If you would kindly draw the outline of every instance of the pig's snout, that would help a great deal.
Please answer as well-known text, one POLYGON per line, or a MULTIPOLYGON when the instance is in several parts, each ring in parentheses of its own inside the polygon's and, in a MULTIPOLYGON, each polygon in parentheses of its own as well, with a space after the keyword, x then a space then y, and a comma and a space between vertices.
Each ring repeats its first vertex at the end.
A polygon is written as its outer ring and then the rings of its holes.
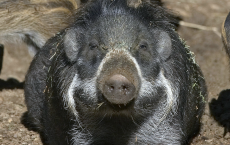
POLYGON ((136 89, 133 83, 129 81, 126 77, 120 74, 115 74, 105 81, 103 91, 103 93, 105 97, 110 103, 115 104, 126 104, 130 102, 130 101, 134 99, 135 95, 135 91, 136 89))

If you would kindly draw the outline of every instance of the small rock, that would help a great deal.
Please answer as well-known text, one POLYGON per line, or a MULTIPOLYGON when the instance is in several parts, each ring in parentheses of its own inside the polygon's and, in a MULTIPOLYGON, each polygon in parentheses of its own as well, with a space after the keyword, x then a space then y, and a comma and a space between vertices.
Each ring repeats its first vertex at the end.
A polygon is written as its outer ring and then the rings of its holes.
POLYGON ((17 138, 18 137, 17 134, 13 134, 15 135, 12 137, 17 138))
POLYGON ((9 118, 8 121, 10 124, 12 122, 12 118, 9 118))

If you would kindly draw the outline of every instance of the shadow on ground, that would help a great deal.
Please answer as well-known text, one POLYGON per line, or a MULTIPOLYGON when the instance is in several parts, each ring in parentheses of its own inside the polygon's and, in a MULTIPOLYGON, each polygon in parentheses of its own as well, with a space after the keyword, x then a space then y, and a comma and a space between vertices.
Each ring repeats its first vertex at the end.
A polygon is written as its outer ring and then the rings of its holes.
POLYGON ((9 78, 6 80, 0 79, 0 91, 4 89, 23 89, 24 83, 25 82, 19 82, 17 79, 13 78, 9 78))
POLYGON ((212 100, 209 105, 211 114, 218 123, 225 128, 223 137, 224 136, 230 131, 230 89, 228 89, 220 92, 218 99, 212 99, 212 100))

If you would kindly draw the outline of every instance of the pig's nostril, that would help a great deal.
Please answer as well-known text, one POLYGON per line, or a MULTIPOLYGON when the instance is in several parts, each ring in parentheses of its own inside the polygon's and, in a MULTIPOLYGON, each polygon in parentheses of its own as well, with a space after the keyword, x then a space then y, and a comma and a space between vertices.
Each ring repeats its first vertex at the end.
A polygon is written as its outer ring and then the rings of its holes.
POLYGON ((129 89, 128 88, 127 86, 123 85, 122 84, 122 89, 125 90, 129 89))
POLYGON ((128 86, 126 85, 121 85, 119 89, 119 91, 125 94, 126 96, 127 92, 129 92, 130 91, 128 86))
POLYGON ((109 91, 113 91, 115 88, 115 87, 111 85, 109 86, 108 84, 108 87, 109 91))
POLYGON ((107 80, 106 81, 104 85, 103 93, 106 99, 110 102, 114 104, 126 104, 130 101, 135 97, 135 92, 136 88, 135 87, 125 76, 118 74, 116 75, 114 75, 107 80))

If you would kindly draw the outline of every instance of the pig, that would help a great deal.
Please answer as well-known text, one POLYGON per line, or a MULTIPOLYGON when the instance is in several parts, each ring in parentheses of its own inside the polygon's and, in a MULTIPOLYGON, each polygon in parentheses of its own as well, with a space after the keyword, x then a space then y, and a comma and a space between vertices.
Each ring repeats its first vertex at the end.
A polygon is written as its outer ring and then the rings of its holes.
POLYGON ((79 5, 80 2, 74 1, 76 0, 70 1, 63 1, 63 2, 55 0, 49 0, 45 2, 40 0, 28 1, 22 1, 18 0, 16 1, 8 0, 4 0, 0 2, 0 16, 1 14, 0 23, 0 38, 1 36, 0 43, 14 42, 16 43, 22 41, 26 42, 27 45, 32 56, 36 54, 36 53, 45 43, 49 38, 53 36, 59 31, 64 28, 68 25, 68 18, 74 11, 79 5))
POLYGON ((230 59, 230 13, 229 13, 226 18, 223 24, 222 29, 222 38, 225 48, 226 51, 230 59))
POLYGON ((138 4, 132 5, 129 0, 91 0, 82 7, 78 9, 73 17, 74 22, 46 42, 45 46, 35 55, 25 79, 25 99, 28 111, 22 117, 22 122, 27 128, 40 134, 43 144, 56 145, 65 145, 69 144, 78 145, 115 145, 156 144, 189 144, 198 133, 200 128, 200 120, 202 116, 207 95, 205 81, 201 71, 195 60, 192 52, 175 30, 175 17, 171 12, 159 4, 157 0, 143 0, 138 4))
MULTIPOLYGON (((230 130, 230 89, 225 90, 221 91, 218 97, 218 99, 214 99, 214 97, 209 104, 210 112, 211 114, 214 118, 220 125, 224 127, 224 137, 230 130)), ((223 24, 222 29, 222 38, 225 49, 229 59, 230 57, 230 13, 229 13, 226 18, 223 24)))
MULTIPOLYGON (((45 0, 47 1, 39 0, 1 0, 0 3, 0 43, 5 44, 9 43, 19 45, 24 42, 28 47, 29 54, 33 57, 43 46, 48 39, 54 36, 58 32, 68 26, 70 20, 69 18, 79 6, 82 4, 80 0, 67 0, 63 1, 57 0, 45 0)), ((0 65, 2 66, 3 55, 2 50, 4 49, 0 49, 0 65)), ((0 71, 2 69, 0 66, 0 71)))
POLYGON ((64 1, 54 0, 48 0, 44 1, 40 0, 35 0, 31 1, 25 0, 24 1, 20 0, 1 0, 0 3, 0 43, 5 44, 8 42, 13 43, 17 43, 24 42, 28 45, 28 49, 31 55, 34 56, 38 50, 42 47, 49 38, 54 36, 58 32, 68 26, 70 20, 69 18, 80 5, 80 0, 68 0, 64 1))

